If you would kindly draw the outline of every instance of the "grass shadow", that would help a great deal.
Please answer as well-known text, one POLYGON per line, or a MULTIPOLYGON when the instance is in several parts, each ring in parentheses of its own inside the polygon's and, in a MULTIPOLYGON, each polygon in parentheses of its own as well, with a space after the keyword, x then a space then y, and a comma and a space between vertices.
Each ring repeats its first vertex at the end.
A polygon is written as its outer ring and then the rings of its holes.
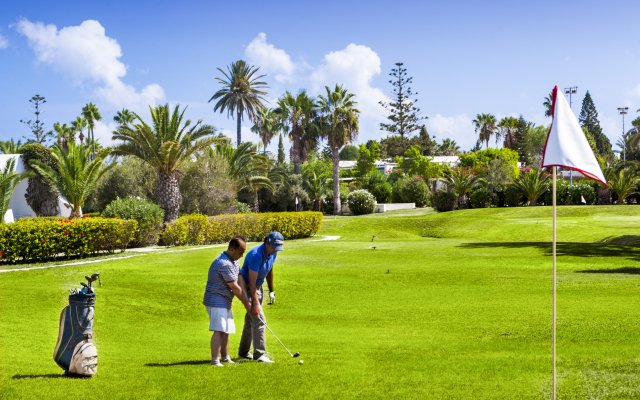
MULTIPOLYGON (((640 261, 640 249, 635 249, 615 244, 605 243, 558 242, 556 245, 557 256, 588 257, 617 257, 636 261, 640 261)), ((510 249, 536 248, 544 252, 546 256, 552 256, 552 246, 551 242, 483 242, 479 243, 464 243, 458 246, 469 249, 503 248, 510 249)))
POLYGON ((611 274, 630 274, 634 275, 636 274, 640 275, 640 268, 628 267, 622 267, 624 268, 610 269, 589 270, 575 271, 578 273, 586 273, 611 274))
POLYGON ((143 366, 150 367, 169 367, 173 366, 194 365, 206 365, 211 363, 211 360, 197 360, 195 361, 186 361, 171 363, 152 363, 146 364, 143 366))
POLYGON ((12 378, 15 379, 36 379, 55 378, 66 378, 73 379, 74 377, 65 376, 64 374, 44 374, 42 375, 13 375, 12 378))

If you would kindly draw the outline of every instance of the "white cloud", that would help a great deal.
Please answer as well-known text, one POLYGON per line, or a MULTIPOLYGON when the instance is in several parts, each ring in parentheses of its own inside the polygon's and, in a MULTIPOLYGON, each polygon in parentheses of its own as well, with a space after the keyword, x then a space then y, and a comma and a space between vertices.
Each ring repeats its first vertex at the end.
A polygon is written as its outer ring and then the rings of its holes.
POLYGON ((463 114, 453 117, 445 117, 437 113, 434 117, 430 117, 426 122, 427 129, 430 135, 435 135, 438 142, 441 142, 445 138, 449 138, 456 141, 459 146, 464 150, 468 150, 474 146, 477 140, 477 135, 475 132, 472 119, 465 114, 463 114))
POLYGON ((8 47, 9 45, 9 43, 7 39, 1 35, 0 36, 0 49, 3 49, 8 47))
POLYGON ((306 68, 306 64, 302 63, 294 63, 289 55, 284 50, 275 48, 273 44, 266 43, 266 33, 259 33, 259 35, 251 41, 245 50, 245 55, 250 62, 255 65, 261 67, 260 72, 265 73, 274 73, 275 77, 278 82, 291 82, 295 80, 295 75, 298 70, 306 68))
POLYGON ((48 65, 54 70, 70 80, 75 85, 83 85, 87 83, 92 83, 96 85, 95 94, 103 100, 116 108, 125 107, 139 111, 145 109, 149 104, 154 105, 165 100, 164 90, 157 84, 148 85, 139 92, 133 87, 124 83, 122 79, 126 74, 127 68, 119 59, 122 55, 120 46, 115 39, 106 36, 104 27, 97 21, 91 20, 84 21, 78 26, 65 27, 59 30, 52 24, 46 26, 40 22, 33 23, 25 19, 21 19, 16 26, 17 31, 28 38, 29 45, 35 52, 37 61, 48 65))
MULTIPOLYGON (((94 134, 97 141, 103 146, 110 146, 116 144, 116 142, 112 140, 112 134, 117 128, 117 123, 113 121, 101 120, 103 121, 96 121, 94 128, 94 134)), ((85 130, 85 137, 87 134, 85 130)))

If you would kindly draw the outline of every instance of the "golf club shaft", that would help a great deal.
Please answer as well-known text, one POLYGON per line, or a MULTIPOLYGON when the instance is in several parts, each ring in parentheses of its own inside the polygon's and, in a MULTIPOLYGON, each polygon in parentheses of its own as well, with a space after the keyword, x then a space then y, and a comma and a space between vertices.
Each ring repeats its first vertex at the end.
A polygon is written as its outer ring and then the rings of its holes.
POLYGON ((268 326, 264 320, 259 316, 258 315, 258 319, 263 323, 264 323, 267 328, 278 341, 293 358, 293 355, 286 347, 277 337, 274 333, 268 326))

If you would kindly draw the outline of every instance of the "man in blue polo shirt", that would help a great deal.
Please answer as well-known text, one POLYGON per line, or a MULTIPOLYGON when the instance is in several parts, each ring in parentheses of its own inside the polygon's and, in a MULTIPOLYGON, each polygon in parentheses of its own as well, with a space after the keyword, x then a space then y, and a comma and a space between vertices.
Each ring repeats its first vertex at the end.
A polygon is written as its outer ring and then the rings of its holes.
POLYGON ((281 233, 271 231, 262 244, 253 248, 246 254, 240 274, 239 283, 248 294, 251 305, 251 312, 246 313, 245 320, 238 353, 238 358, 252 359, 257 362, 274 363, 264 354, 266 350, 265 317, 262 309, 263 299, 263 290, 262 285, 266 279, 269 290, 270 304, 275 303, 275 296, 273 282, 273 267, 278 252, 283 250, 284 239, 281 233), (251 345, 253 342, 254 354, 250 354, 251 345))

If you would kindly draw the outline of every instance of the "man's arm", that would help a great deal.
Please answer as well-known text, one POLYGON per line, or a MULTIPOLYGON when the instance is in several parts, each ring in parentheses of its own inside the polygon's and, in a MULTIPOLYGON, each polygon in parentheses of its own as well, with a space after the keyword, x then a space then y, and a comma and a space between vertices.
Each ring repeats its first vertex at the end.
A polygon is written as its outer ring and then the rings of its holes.
POLYGON ((245 307, 247 311, 251 312, 251 303, 250 303, 248 298, 242 289, 238 284, 238 283, 234 281, 235 282, 227 282, 228 285, 236 297, 242 302, 245 307))
POLYGON ((266 277, 267 285, 268 283, 269 292, 274 292, 273 279, 273 267, 269 272, 266 277))
POLYGON ((248 281, 249 295, 252 300, 252 314, 257 317, 260 312, 260 305, 258 300, 257 293, 256 283, 258 276, 258 271, 249 270, 249 283, 248 281))

